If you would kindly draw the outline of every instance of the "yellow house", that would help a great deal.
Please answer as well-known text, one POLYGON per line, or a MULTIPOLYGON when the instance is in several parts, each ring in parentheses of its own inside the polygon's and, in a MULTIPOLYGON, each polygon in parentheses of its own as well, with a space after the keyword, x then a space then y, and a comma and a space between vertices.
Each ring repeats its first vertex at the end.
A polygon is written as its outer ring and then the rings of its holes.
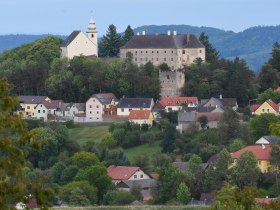
POLYGON ((136 124, 142 125, 143 124, 148 124, 149 126, 153 126, 152 125, 154 118, 154 117, 151 111, 149 110, 131 110, 128 118, 130 122, 132 122, 136 124))
POLYGON ((21 115, 25 118, 29 118, 36 117, 35 114, 35 108, 36 106, 44 101, 49 101, 50 99, 46 96, 25 96, 21 95, 20 97, 19 95, 19 100, 21 108, 18 112, 18 114, 23 114, 21 115))
POLYGON ((252 114, 259 115, 265 113, 271 113, 277 115, 279 115, 279 105, 278 105, 271 100, 270 99, 266 101, 262 104, 255 104, 251 107, 252 111, 252 114))
POLYGON ((268 171, 271 167, 270 163, 269 163, 271 148, 269 145, 251 145, 253 146, 248 146, 231 154, 231 158, 234 160, 234 164, 240 156, 241 154, 247 151, 251 151, 255 156, 257 160, 257 164, 261 172, 264 173, 268 172, 268 171))

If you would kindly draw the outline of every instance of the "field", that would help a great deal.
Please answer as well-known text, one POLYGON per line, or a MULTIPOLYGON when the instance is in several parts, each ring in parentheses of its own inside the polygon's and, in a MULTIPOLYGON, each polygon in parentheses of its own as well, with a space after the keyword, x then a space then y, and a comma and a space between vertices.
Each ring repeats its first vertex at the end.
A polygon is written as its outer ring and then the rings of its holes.
POLYGON ((100 142, 104 135, 106 135, 109 131, 108 132, 109 125, 94 125, 96 126, 85 127, 81 127, 69 129, 69 137, 73 140, 77 142, 78 144, 82 146, 83 145, 87 142, 96 142, 96 143, 100 142))
POLYGON ((149 156, 150 163, 151 163, 152 157, 155 154, 160 153, 161 150, 160 145, 160 141, 157 141, 151 144, 146 144, 130 148, 126 149, 124 149, 124 151, 128 158, 131 163, 135 162, 134 161, 134 158, 139 155, 144 155, 149 156))
POLYGON ((206 206, 162 206, 164 205, 158 206, 152 206, 144 205, 142 206, 105 206, 87 207, 70 207, 58 208, 54 208, 52 209, 65 210, 102 210, 106 209, 117 210, 205 210, 209 208, 206 206))

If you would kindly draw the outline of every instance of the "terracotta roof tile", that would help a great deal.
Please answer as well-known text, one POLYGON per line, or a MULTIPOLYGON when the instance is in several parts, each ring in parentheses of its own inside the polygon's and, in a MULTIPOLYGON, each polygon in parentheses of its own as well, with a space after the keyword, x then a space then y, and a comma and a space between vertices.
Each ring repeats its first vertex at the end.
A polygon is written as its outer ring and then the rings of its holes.
POLYGON ((136 119, 134 120, 139 119, 149 119, 149 117, 151 113, 151 111, 149 110, 131 110, 128 118, 129 119, 131 120, 136 119))
POLYGON ((208 120, 208 122, 215 121, 220 121, 223 115, 223 113, 221 112, 197 112, 196 115, 196 120, 197 122, 199 118, 203 116, 206 116, 208 120))
POLYGON ((231 157, 234 159, 236 159, 240 157, 240 155, 246 151, 251 151, 255 156, 257 160, 269 160, 270 156, 271 147, 268 145, 262 146, 264 145, 251 145, 253 146, 248 146, 231 154, 231 157))
POLYGON ((280 92, 280 86, 274 91, 279 92, 280 92))
POLYGON ((164 107, 169 106, 180 106, 188 104, 192 104, 196 105, 198 104, 198 100, 197 97, 185 97, 174 96, 170 97, 164 97, 160 100, 160 104, 164 107))
POLYGON ((128 180, 134 173, 140 169, 140 167, 121 166, 116 166, 112 165, 108 167, 107 170, 108 175, 114 180, 128 180))
POLYGON ((271 100, 270 99, 266 101, 274 110, 278 112, 279 110, 279 106, 271 100))
POLYGON ((251 106, 252 113, 253 112, 254 112, 262 105, 258 104, 255 104, 251 106))
POLYGON ((42 105, 43 104, 47 109, 56 109, 61 108, 61 106, 63 102, 62 100, 51 100, 47 101, 43 101, 42 105))

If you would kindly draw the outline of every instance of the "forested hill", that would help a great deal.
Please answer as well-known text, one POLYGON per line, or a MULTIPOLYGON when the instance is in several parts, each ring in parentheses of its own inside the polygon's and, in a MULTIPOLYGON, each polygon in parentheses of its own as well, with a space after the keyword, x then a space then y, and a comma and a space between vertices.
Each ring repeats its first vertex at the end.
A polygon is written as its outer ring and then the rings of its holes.
POLYGON ((169 29, 173 34, 173 31, 177 31, 177 34, 192 33, 199 36, 201 32, 205 32, 209 37, 209 39, 213 45, 220 53, 222 57, 229 58, 239 57, 245 59, 250 68, 256 71, 258 71, 265 62, 269 59, 272 48, 273 43, 277 41, 280 42, 280 25, 276 26, 260 26, 254 27, 247 29, 242 32, 236 33, 232 31, 227 31, 209 27, 198 27, 186 25, 164 25, 160 26, 152 25, 148 25, 146 26, 142 26, 134 29, 134 31, 140 33, 144 30, 146 34, 166 34, 169 29))
MULTIPOLYGON (((0 53, 5 50, 8 50, 22 45, 23 44, 30 43, 36 40, 44 37, 49 36, 49 34, 35 35, 26 35, 20 34, 16 35, 10 34, 12 35, 0 35, 0 53)), ((55 35, 54 36, 64 39, 65 38, 66 38, 65 36, 55 35)))
MULTIPOLYGON (((261 67, 269 58, 273 43, 277 41, 280 42, 280 26, 262 26, 254 27, 247 29, 242 32, 236 33, 232 31, 227 31, 219 29, 208 27, 198 27, 186 25, 163 25, 159 26, 153 25, 149 25, 138 27, 134 29, 135 33, 144 31, 148 34, 166 34, 168 30, 172 32, 177 30, 177 34, 192 33, 199 36, 201 32, 205 32, 209 37, 210 40, 213 45, 220 53, 221 57, 230 58, 239 57, 245 59, 247 63, 252 70, 258 71, 261 67)), ((0 52, 6 49, 11 49, 19 46, 25 43, 32 42, 37 39, 44 37, 49 35, 2 35, 0 38, 0 52)), ((66 36, 56 36, 64 39, 66 36)))

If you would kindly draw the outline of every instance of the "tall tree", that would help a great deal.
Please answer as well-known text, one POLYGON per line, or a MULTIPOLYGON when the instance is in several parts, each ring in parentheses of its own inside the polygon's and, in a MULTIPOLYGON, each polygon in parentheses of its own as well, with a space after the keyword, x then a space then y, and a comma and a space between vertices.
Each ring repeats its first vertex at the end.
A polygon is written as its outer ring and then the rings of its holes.
POLYGON ((209 40, 208 34, 207 36, 204 32, 202 32, 199 37, 200 42, 205 46, 206 60, 206 62, 213 63, 217 61, 218 61, 219 57, 219 53, 212 45, 209 40))
MULTIPOLYGON (((258 80, 260 87, 261 87, 260 90, 261 91, 267 90, 268 88, 272 88, 274 89, 280 85, 280 71, 274 68, 273 68, 272 64, 265 64, 262 68, 262 69, 259 75, 258 80)), ((280 57, 279 58, 280 60, 280 57)))
POLYGON ((130 40, 133 35, 134 37, 134 32, 130 25, 128 25, 126 29, 122 38, 122 45, 124 45, 130 40))
POLYGON ((120 48, 122 43, 121 40, 121 35, 117 33, 116 26, 115 27, 112 23, 111 25, 109 25, 106 35, 103 36, 100 46, 101 47, 100 52, 100 56, 103 57, 117 57, 119 54, 120 48))
POLYGON ((279 72, 280 70, 280 44, 277 42, 276 41, 273 45, 273 48, 271 53, 272 57, 269 61, 269 64, 271 64, 273 68, 278 70, 279 72))

